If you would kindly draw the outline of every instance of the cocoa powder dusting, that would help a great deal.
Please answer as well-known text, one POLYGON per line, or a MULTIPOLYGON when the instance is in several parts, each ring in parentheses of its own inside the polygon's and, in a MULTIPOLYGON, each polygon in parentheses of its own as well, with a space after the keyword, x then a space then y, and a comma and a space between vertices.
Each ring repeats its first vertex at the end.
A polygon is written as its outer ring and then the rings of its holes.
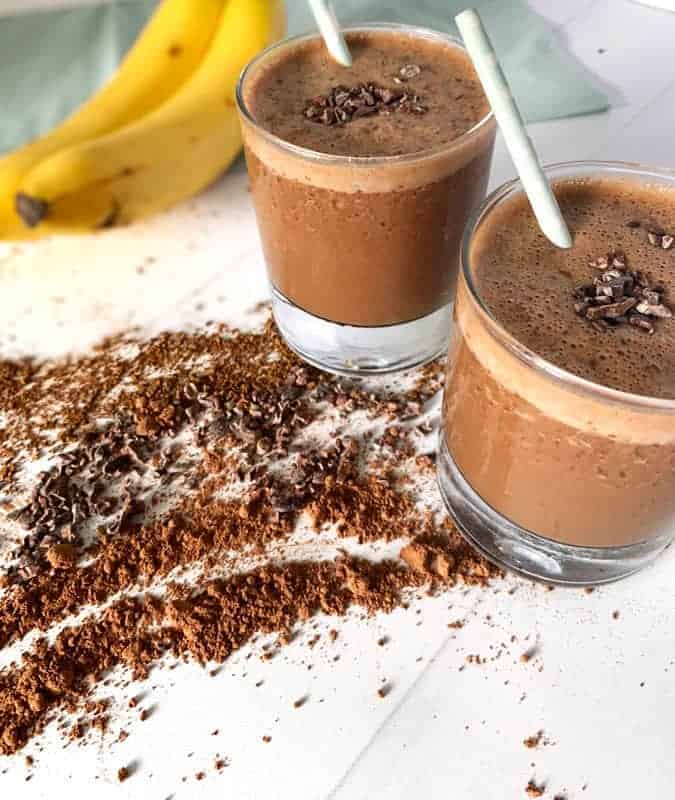
MULTIPOLYGON (((341 617, 354 605, 370 614, 399 607, 412 589, 439 591, 458 582, 483 586, 499 572, 471 550, 448 521, 418 505, 414 482, 419 443, 429 430, 423 408, 443 385, 439 363, 420 370, 415 384, 407 388, 369 390, 364 384, 325 375, 303 364, 283 345, 271 323, 260 332, 242 332, 222 327, 198 333, 167 333, 146 341, 126 335, 107 340, 87 356, 59 361, 0 361, 0 523, 7 534, 0 597, 0 647, 6 647, 34 631, 45 631, 88 606, 92 613, 53 636, 40 638, 14 663, 0 671, 0 754, 15 753, 63 711, 87 714, 68 728, 71 738, 81 738, 91 726, 105 731, 112 709, 93 695, 114 667, 128 667, 134 679, 145 679, 166 655, 220 663, 260 633, 278 634, 277 648, 292 639, 292 629, 318 612, 341 617), (334 545, 316 548, 312 559, 285 548, 303 520, 310 520, 309 544, 319 531, 332 531, 334 545), (341 543, 375 544, 403 539, 400 558, 358 558, 341 543), (45 457, 51 466, 31 479, 30 464, 45 457), (343 428, 358 419, 368 430, 344 435, 343 428)), ((119 781, 131 774, 122 766, 119 781)))
POLYGON ((537 798, 541 797, 544 793, 546 788, 545 784, 538 784, 532 779, 528 781, 528 782, 525 788, 526 795, 530 798, 537 798))
POLYGON ((128 767, 122 767, 118 769, 117 776, 120 783, 128 779, 130 773, 128 767))

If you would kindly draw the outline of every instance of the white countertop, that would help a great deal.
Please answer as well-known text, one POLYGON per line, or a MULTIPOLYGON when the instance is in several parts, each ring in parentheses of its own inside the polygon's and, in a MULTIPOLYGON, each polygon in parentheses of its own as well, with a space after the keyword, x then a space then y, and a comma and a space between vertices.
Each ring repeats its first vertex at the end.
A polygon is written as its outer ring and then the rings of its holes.
MULTIPOLYGON (((588 594, 576 589, 551 591, 511 578, 491 591, 456 591, 414 602, 413 608, 363 622, 351 617, 339 624, 340 638, 331 646, 312 653, 300 640, 269 663, 237 653, 214 679, 194 664, 152 676, 154 712, 123 744, 61 748, 51 731, 43 751, 27 746, 38 764, 28 784, 23 756, 0 760, 0 797, 89 799, 94 788, 96 798, 273 798, 354 800, 421 798, 504 800, 524 797, 529 778, 548 783, 545 799, 560 794, 570 800, 672 797, 675 778, 675 650, 674 613, 675 553, 671 550, 642 574, 588 594), (140 771, 123 785, 116 781, 117 768, 137 759, 140 771), (551 744, 526 750, 522 741, 542 728, 551 744), (518 655, 536 641, 540 654, 526 665, 518 655), (392 682, 393 692, 383 701, 375 693, 383 677, 392 682), (216 751, 231 761, 219 775, 212 767, 216 751), (489 660, 514 633, 519 639, 499 659, 489 660), (465 615, 471 620, 462 630, 448 630, 447 623, 465 615), (465 664, 470 652, 489 657, 486 665, 465 664), (292 702, 307 693, 311 701, 296 711, 292 702), (376 646, 383 634, 392 640, 386 647, 376 646), (207 772, 203 782, 193 778, 201 768, 207 772), (272 735, 270 744, 261 744, 261 734, 272 735)), ((215 188, 167 215, 131 228, 84 238, 49 240, 32 245, 0 246, 1 340, 7 352, 56 353, 87 346, 104 335, 136 323, 154 330, 217 318, 235 322, 267 292, 244 168, 239 163, 215 188)), ((675 15, 622 0, 534 0, 533 5, 557 26, 572 52, 593 70, 613 97, 609 113, 534 125, 530 132, 545 162, 591 158, 633 160, 675 168, 675 15)), ((512 176, 512 166, 499 141, 492 175, 493 186, 512 176)))

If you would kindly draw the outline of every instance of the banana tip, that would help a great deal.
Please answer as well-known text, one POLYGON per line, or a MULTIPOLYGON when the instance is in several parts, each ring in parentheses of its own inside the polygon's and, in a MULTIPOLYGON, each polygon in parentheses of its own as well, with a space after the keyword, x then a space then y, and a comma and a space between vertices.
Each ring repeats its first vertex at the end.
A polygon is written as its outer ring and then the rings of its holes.
POLYGON ((47 202, 41 199, 20 192, 16 194, 15 201, 16 212, 27 226, 31 228, 35 227, 44 219, 48 212, 49 206, 47 202))

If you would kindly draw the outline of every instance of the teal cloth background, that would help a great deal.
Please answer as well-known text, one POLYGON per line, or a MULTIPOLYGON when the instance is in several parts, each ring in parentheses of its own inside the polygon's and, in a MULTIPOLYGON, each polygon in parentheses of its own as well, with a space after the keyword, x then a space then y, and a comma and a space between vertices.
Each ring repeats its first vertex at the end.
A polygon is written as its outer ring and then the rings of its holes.
MULTIPOLYGON (((109 77, 156 5, 156 0, 117 0, 111 4, 58 11, 34 12, 0 18, 0 151, 12 148, 49 129, 86 98, 109 77)), ((481 12, 525 117, 529 122, 596 111, 609 107, 607 99, 587 71, 564 49, 555 31, 522 0, 353 0, 335 0, 335 7, 341 21, 346 23, 370 20, 408 22, 456 33, 452 20, 455 14, 470 4, 481 12)), ((301 32, 313 26, 305 0, 287 0, 290 33, 301 32)))

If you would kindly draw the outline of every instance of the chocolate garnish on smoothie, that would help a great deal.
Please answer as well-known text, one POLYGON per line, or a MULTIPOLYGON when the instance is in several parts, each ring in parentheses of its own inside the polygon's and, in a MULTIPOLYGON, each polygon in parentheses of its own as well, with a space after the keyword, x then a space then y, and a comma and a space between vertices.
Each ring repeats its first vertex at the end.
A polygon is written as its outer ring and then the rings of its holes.
POLYGON ((458 267, 459 244, 468 213, 481 201, 487 184, 494 131, 488 104, 468 56, 460 48, 448 42, 397 31, 380 30, 346 32, 354 63, 348 71, 328 57, 321 38, 298 42, 252 72, 243 91, 244 100, 258 126, 291 145, 342 159, 328 166, 320 156, 306 163, 299 153, 267 149, 266 140, 249 125, 244 136, 253 197, 270 279, 278 293, 303 311, 330 322, 368 327, 412 322, 434 313, 452 301, 458 267), (348 159, 385 159, 356 171, 348 159), (453 143, 468 133, 470 137, 455 147, 453 143), (427 160, 425 150, 436 154, 427 160))
POLYGON ((526 197, 519 189, 496 204, 473 232, 467 260, 477 294, 498 324, 539 358, 587 382, 583 386, 539 367, 528 368, 489 332, 479 305, 470 301, 461 283, 446 386, 444 429, 446 448, 462 476, 487 505, 522 528, 552 540, 584 547, 612 547, 644 542, 670 528, 675 513, 673 416, 667 406, 675 397, 675 321, 654 316, 656 306, 673 309, 675 286, 674 251, 650 244, 646 231, 660 225, 669 230, 675 217, 675 190, 666 179, 655 184, 651 177, 593 175, 571 168, 564 178, 551 181, 562 212, 574 235, 574 246, 568 250, 555 247, 541 233, 526 197), (587 319, 588 309, 606 309, 623 301, 632 307, 616 318, 587 319), (609 397, 602 387, 648 399, 609 397), (582 303, 579 318, 574 315, 574 303, 582 303))
POLYGON ((385 88, 371 81, 351 87, 341 85, 333 86, 327 94, 317 96, 308 102, 303 113, 308 120, 326 125, 340 125, 362 117, 380 113, 387 114, 398 111, 423 115, 428 109, 417 94, 397 88, 385 88))
POLYGON ((650 334, 655 332, 654 319, 670 319, 673 315, 671 308, 663 302, 664 287, 659 285, 650 286, 644 274, 628 268, 625 255, 620 251, 613 251, 588 263, 590 267, 601 270, 600 275, 591 282, 578 285, 573 289, 574 309, 579 316, 589 320, 598 330, 607 330, 622 324, 628 324, 643 330, 650 334))

